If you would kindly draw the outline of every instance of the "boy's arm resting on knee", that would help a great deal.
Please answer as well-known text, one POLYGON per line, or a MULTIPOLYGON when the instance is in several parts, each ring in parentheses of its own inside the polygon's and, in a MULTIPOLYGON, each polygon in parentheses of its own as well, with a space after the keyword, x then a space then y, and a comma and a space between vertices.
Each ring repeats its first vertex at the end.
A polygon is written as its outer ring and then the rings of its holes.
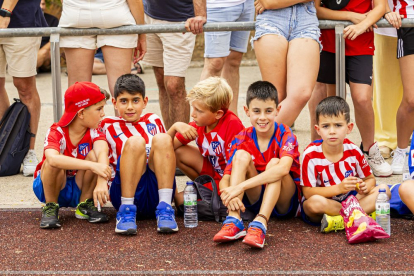
POLYGON ((223 189, 224 189, 230 186, 230 175, 226 174, 224 174, 220 182, 219 183, 219 187, 218 187, 220 191, 223 189))
POLYGON ((302 186, 302 192, 306 199, 308 199, 312 196, 314 195, 318 195, 322 196, 326 198, 331 198, 339 194, 340 194, 339 190, 337 185, 333 186, 321 187, 310 187, 302 186))
POLYGON ((174 149, 178 148, 179 147, 184 144, 182 141, 176 137, 177 132, 178 133, 182 135, 182 140, 183 137, 186 141, 186 143, 196 139, 198 135, 196 128, 188 124, 181 122, 175 122, 170 128, 167 132, 168 136, 169 134, 173 140, 174 144, 174 149))
MULTIPOLYGON (((102 207, 106 203, 109 198, 108 187, 108 181, 111 177, 111 175, 104 177, 98 175, 96 186, 93 192, 93 197, 96 208, 98 200, 102 207)), ((106 166, 109 168, 109 157, 108 159, 109 150, 108 143, 104 140, 99 140, 94 142, 93 146, 97 159, 97 164, 101 164, 106 166)), ((109 171, 111 172, 110 168, 109 171)))

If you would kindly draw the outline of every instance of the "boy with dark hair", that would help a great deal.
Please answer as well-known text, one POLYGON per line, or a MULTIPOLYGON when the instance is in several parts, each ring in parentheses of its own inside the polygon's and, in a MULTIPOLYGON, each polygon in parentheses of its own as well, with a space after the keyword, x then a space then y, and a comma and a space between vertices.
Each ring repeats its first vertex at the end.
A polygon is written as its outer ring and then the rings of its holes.
MULTIPOLYGON (((193 121, 188 124, 182 122, 178 122, 173 125, 168 132, 174 138, 174 147, 177 161, 177 165, 192 181, 200 175, 210 175, 218 185, 221 179, 228 160, 230 156, 228 154, 233 137, 244 128, 242 122, 233 112, 228 109, 232 101, 233 94, 230 86, 224 79, 217 77, 211 77, 197 83, 187 95, 187 100, 189 100, 193 108, 191 114, 193 121), (187 144, 194 140, 199 148, 187 144)), ((183 202, 183 194, 179 193, 175 198, 177 205, 180 206, 183 202)))
POLYGON ((113 173, 109 190, 113 206, 118 210, 115 232, 121 234, 137 234, 136 219, 157 218, 157 232, 170 233, 178 231, 173 208, 171 206, 175 185, 174 177, 176 163, 172 140, 170 136, 165 133, 165 129, 161 120, 157 115, 152 113, 142 114, 149 100, 145 95, 145 85, 141 78, 132 74, 124 74, 115 82, 113 104, 121 117, 107 117, 100 123, 110 146, 110 153, 109 158, 113 173))
POLYGON ((47 204, 42 209, 42 217, 39 228, 56 228, 61 227, 58 215, 59 207, 77 207, 75 216, 80 219, 86 219, 91 223, 108 221, 108 217, 104 214, 99 212, 96 207, 98 202, 103 206, 109 196, 107 192, 107 181, 111 175, 111 171, 108 165, 108 146, 104 134, 96 129, 104 114, 104 107, 107 97, 96 84, 86 82, 78 82, 68 88, 65 94, 65 111, 59 122, 52 125, 46 133, 44 145, 44 153, 42 161, 38 164, 34 175, 33 190, 38 199, 47 204))
POLYGON ((347 139, 346 135, 352 131, 354 125, 350 121, 350 108, 344 99, 335 96, 326 98, 319 103, 316 109, 316 122, 315 129, 322 139, 313 142, 305 149, 302 164, 301 186, 305 199, 302 210, 302 217, 304 221, 313 225, 321 225, 321 232, 325 233, 344 229, 343 217, 339 215, 342 206, 341 202, 351 195, 356 196, 365 212, 369 214, 375 211, 375 202, 380 188, 386 189, 390 198, 390 192, 386 184, 375 187, 376 181, 368 164, 360 148, 347 139))
POLYGON ((221 199, 228 208, 229 214, 223 223, 223 227, 214 237, 215 242, 224 242, 234 240, 245 236, 243 242, 249 246, 263 248, 268 219, 272 216, 280 218, 289 218, 295 216, 299 205, 299 184, 300 170, 298 145, 296 137, 288 126, 276 123, 275 118, 279 112, 277 90, 271 83, 264 81, 259 81, 250 85, 247 92, 245 111, 253 126, 245 129, 234 137, 230 151, 230 158, 222 179, 220 183, 221 199), (250 223, 246 233, 243 223, 240 218, 240 211, 244 211, 246 208, 257 214, 256 218, 250 223))

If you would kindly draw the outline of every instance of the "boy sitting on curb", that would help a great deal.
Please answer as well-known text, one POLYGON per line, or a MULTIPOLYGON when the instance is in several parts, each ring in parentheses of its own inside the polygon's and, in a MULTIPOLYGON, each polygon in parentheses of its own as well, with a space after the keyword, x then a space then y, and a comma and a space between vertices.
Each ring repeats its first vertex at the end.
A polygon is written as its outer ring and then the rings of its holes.
POLYGON ((77 207, 75 216, 80 219, 86 219, 90 222, 105 222, 109 220, 105 214, 98 212, 96 207, 99 201, 101 205, 105 204, 108 197, 107 188, 107 182, 111 175, 108 158, 108 146, 104 134, 96 129, 104 115, 104 105, 109 95, 102 92, 97 85, 87 82, 78 82, 68 88, 65 94, 65 111, 59 122, 52 125, 46 135, 44 145, 44 153, 42 161, 38 164, 34 175, 33 190, 38 199, 47 204, 42 209, 42 217, 39 228, 56 228, 61 227, 58 215, 59 207, 77 207))
POLYGON ((386 184, 375 187, 376 181, 368 164, 360 148, 345 138, 353 129, 353 123, 350 123, 350 108, 344 99, 335 96, 326 98, 319 103, 316 109, 316 122, 315 129, 322 139, 313 142, 305 149, 302 162, 301 177, 301 183, 303 194, 306 199, 303 203, 302 216, 305 222, 314 225, 321 225, 321 232, 344 230, 343 218, 340 216, 341 202, 351 195, 356 196, 365 212, 369 214, 375 211, 375 202, 380 188, 385 188, 390 198, 390 192, 386 184))
POLYGON ((245 129, 234 137, 231 145, 229 161, 220 184, 221 198, 224 204, 228 208, 229 214, 223 223, 223 227, 214 237, 215 242, 224 242, 234 240, 245 236, 243 242, 249 246, 263 248, 265 241, 268 219, 272 216, 283 218, 289 218, 295 216, 299 205, 298 199, 300 170, 298 145, 296 137, 288 126, 276 123, 275 119, 279 110, 278 105, 277 90, 271 83, 264 81, 259 81, 250 85, 247 92, 245 111, 253 126, 245 129), (258 216, 250 223, 246 233, 243 223, 240 218, 240 210, 244 211, 246 207, 258 216))

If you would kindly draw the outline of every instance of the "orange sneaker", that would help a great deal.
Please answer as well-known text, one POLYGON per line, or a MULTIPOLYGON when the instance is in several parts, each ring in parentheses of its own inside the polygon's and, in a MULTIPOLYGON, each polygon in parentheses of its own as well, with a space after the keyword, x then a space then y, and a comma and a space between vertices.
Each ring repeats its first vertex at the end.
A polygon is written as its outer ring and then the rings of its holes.
POLYGON ((247 234, 243 240, 243 244, 244 243, 252 247, 259 248, 264 248, 266 230, 263 224, 259 222, 255 221, 254 221, 250 223, 248 227, 247 234))
POLYGON ((242 221, 236 218, 231 216, 227 216, 220 231, 214 236, 213 241, 216 242, 226 242, 236 240, 245 236, 246 236, 246 231, 245 229, 242 221))

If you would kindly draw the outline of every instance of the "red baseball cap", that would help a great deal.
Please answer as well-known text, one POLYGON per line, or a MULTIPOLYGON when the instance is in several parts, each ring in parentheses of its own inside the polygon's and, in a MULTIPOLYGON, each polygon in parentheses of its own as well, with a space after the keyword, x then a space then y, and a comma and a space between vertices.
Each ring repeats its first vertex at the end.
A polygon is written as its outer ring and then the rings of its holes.
POLYGON ((84 108, 88 107, 106 99, 105 95, 101 92, 99 87, 95 84, 90 82, 77 82, 66 90, 64 98, 65 105, 65 109, 64 113, 58 123, 58 125, 64 127, 70 124, 76 116, 79 111, 84 108))

